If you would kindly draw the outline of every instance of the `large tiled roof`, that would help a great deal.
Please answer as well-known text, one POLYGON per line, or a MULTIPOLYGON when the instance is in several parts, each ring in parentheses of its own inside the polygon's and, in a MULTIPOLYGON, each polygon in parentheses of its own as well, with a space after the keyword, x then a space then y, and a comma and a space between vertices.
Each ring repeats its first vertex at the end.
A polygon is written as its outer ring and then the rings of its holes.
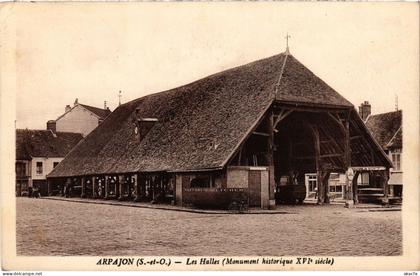
POLYGON ((367 118, 366 125, 372 135, 375 139, 380 145, 383 149, 394 148, 402 148, 402 110, 397 111, 373 115, 372 115, 367 118))
POLYGON ((54 134, 49 130, 40 130, 20 129, 16 129, 16 159, 21 160, 29 160, 33 157, 64 157, 71 149, 75 147, 78 142, 83 138, 81 134, 68 132, 58 132, 54 134))
POLYGON ((50 175, 51 177, 144 171, 169 171, 202 170, 223 167, 235 148, 273 101, 273 92, 282 71, 282 76, 276 100, 282 102, 306 103, 314 105, 352 107, 350 103, 289 54, 285 63, 286 54, 280 54, 215 74, 181 87, 143 97, 122 105, 109 115, 106 120, 87 136, 56 168, 50 175), (141 142, 134 135, 136 108, 142 117, 157 118, 157 122, 141 142))

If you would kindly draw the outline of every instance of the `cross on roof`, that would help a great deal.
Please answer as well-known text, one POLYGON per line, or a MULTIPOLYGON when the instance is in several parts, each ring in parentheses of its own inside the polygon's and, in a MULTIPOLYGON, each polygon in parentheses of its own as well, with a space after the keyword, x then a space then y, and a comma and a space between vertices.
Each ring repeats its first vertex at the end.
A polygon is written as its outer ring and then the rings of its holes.
POLYGON ((289 45, 288 42, 290 37, 291 39, 291 36, 287 33, 286 37, 285 35, 286 43, 286 53, 289 53, 289 45))

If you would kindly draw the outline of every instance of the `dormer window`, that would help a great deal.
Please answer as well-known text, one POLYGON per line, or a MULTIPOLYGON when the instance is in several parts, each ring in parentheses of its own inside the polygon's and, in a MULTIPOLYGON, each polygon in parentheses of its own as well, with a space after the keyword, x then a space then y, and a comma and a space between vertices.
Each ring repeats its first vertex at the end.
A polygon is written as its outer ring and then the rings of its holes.
POLYGON ((138 131, 140 140, 144 139, 144 138, 152 128, 158 120, 157 118, 142 118, 137 121, 137 123, 138 131))

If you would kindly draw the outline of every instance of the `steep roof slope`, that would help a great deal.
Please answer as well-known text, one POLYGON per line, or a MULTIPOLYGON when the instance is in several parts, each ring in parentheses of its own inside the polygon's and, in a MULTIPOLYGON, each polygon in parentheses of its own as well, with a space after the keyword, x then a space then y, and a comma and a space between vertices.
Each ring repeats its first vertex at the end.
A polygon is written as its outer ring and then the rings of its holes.
POLYGON ((391 112, 373 115, 369 116, 366 122, 367 127, 373 136, 383 149, 387 149, 389 147, 402 147, 402 110, 397 111, 391 112))
POLYGON ((296 59, 292 56, 288 55, 285 69, 282 75, 281 82, 276 99, 283 102, 297 102, 315 105, 331 105, 343 107, 352 107, 353 105, 347 100, 308 69, 296 59))
POLYGON ((21 160, 29 160, 33 157, 63 157, 83 138, 81 134, 68 132, 57 132, 55 136, 50 130, 40 130, 18 129, 16 131, 16 159, 21 160))
MULTIPOLYGON (((247 133, 252 126, 264 113, 272 102, 274 89, 283 66, 285 55, 280 54, 215 74, 181 87, 143 97, 120 106, 61 162, 49 176, 51 177, 143 171, 176 171, 218 168, 224 165, 236 146, 247 133), (153 117, 159 120, 140 143, 134 134, 135 124, 134 125, 135 111, 138 107, 141 117, 153 117)), ((294 57, 288 55, 277 100, 282 101, 352 107, 350 103, 298 62, 294 57)))

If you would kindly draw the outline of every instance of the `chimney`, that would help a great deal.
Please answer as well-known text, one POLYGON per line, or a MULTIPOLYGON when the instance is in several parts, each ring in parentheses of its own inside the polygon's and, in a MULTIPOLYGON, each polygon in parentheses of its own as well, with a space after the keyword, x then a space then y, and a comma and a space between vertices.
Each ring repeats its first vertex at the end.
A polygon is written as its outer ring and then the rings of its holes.
POLYGON ((136 129, 135 134, 139 136, 139 141, 143 140, 144 138, 147 134, 152 128, 158 120, 157 118, 150 118, 141 117, 140 115, 140 111, 137 107, 136 112, 136 129))
POLYGON ((56 121, 52 120, 49 120, 47 123, 47 130, 51 130, 54 133, 56 133, 56 121))
POLYGON ((66 105, 65 110, 65 112, 67 112, 71 110, 71 109, 70 105, 66 105))
POLYGON ((76 106, 78 103, 78 98, 76 98, 74 102, 74 106, 76 106))
POLYGON ((108 102, 104 101, 104 110, 107 110, 107 103, 108 102))
POLYGON ((368 101, 364 101, 359 107, 359 114, 363 121, 365 121, 367 117, 371 114, 371 106, 368 101))

